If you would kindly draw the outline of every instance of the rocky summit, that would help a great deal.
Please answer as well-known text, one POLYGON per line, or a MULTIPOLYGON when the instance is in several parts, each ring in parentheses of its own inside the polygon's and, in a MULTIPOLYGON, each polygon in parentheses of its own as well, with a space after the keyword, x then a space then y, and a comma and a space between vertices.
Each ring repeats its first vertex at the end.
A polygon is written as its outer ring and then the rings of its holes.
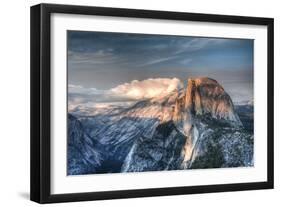
POLYGON ((244 167, 253 166, 253 128, 249 129, 253 121, 252 116, 240 118, 240 111, 244 114, 247 109, 242 106, 235 107, 229 95, 217 81, 206 77, 187 79, 187 87, 175 90, 168 94, 136 102, 130 106, 104 110, 100 113, 96 112, 95 115, 69 115, 68 136, 68 171, 72 174, 104 173, 133 172, 192 169, 236 167, 244 167), (74 165, 79 162, 79 166, 74 165))

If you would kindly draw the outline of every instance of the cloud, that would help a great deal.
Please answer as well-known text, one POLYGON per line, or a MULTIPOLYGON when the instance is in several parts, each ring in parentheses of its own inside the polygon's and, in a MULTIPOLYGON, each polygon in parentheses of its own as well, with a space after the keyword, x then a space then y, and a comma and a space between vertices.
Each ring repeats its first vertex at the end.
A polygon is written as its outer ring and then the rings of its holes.
POLYGON ((145 52, 146 50, 146 55, 144 58, 144 63, 138 64, 137 67, 143 67, 161 63, 170 61, 174 61, 174 63, 179 63, 183 65, 187 65, 191 62, 192 58, 186 58, 186 54, 205 49, 212 47, 214 47, 223 43, 227 41, 225 39, 207 38, 181 38, 177 39, 171 37, 171 44, 155 43, 150 45, 146 45, 145 52))
POLYGON ((176 54, 181 54, 181 53, 197 51, 208 47, 215 46, 219 44, 225 43, 227 41, 226 39, 210 38, 194 38, 189 41, 181 40, 177 41, 176 45, 177 49, 175 53, 176 54))
POLYGON ((70 84, 68 86, 68 92, 74 94, 76 93, 87 94, 91 95, 96 94, 102 94, 106 91, 102 90, 99 90, 95 88, 84 88, 84 87, 80 85, 76 85, 70 84))
POLYGON ((134 80, 129 83, 125 83, 118 86, 109 90, 115 95, 117 95, 129 98, 138 100, 151 98, 159 96, 163 96, 168 94, 175 90, 175 89, 182 88, 182 84, 180 80, 176 78, 171 79, 165 78, 158 78, 154 79, 147 79, 142 81, 134 80))
POLYGON ((106 101, 107 97, 107 91, 105 90, 99 90, 95 88, 86 88, 80 85, 76 85, 70 84, 68 86, 68 106, 69 110, 72 110, 78 106, 84 105, 83 106, 89 105, 93 105, 94 102, 102 102, 106 101))
POLYGON ((152 65, 164 62, 178 58, 178 56, 174 56, 170 57, 167 57, 155 59, 142 64, 138 65, 140 67, 152 65))
POLYGON ((79 85, 69 84, 68 89, 68 106, 69 110, 73 110, 77 107, 85 106, 90 107, 97 106, 97 103, 111 103, 120 104, 125 102, 129 102, 147 99, 160 96, 164 96, 170 93, 175 90, 183 87, 182 83, 179 79, 175 78, 170 79, 168 78, 157 78, 155 79, 148 79, 140 81, 138 80, 134 80, 129 83, 125 83, 108 90, 99 90, 95 88, 85 88, 79 85))
POLYGON ((68 59, 70 64, 90 64, 95 65, 114 64, 119 63, 125 60, 117 56, 112 48, 107 48, 109 49, 101 49, 96 51, 76 52, 72 51, 68 51, 68 59))
POLYGON ((183 59, 179 62, 183 65, 187 65, 192 62, 192 59, 190 58, 186 58, 184 59, 183 59))

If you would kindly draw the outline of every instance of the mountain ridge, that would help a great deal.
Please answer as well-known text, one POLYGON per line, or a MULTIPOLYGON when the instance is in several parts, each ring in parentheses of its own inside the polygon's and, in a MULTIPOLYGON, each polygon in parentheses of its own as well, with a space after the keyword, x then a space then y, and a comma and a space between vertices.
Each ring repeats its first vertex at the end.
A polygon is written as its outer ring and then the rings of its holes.
POLYGON ((209 161, 215 166, 227 167, 240 166, 252 166, 252 136, 244 131, 242 122, 236 112, 232 101, 230 97, 216 80, 205 77, 188 79, 186 88, 173 91, 167 95, 140 101, 115 113, 110 112, 96 115, 91 117, 82 117, 78 118, 86 130, 84 131, 93 139, 101 143, 104 147, 109 160, 113 163, 118 163, 119 168, 114 172, 133 172, 163 170, 171 170, 195 168, 205 168, 212 167, 212 164, 207 165, 209 161), (235 147, 240 147, 238 145, 245 145, 246 151, 241 154, 228 151, 225 148, 230 146, 235 147), (220 153, 212 153, 219 158, 210 161, 206 157, 210 152, 209 148, 213 149, 217 148, 220 153), (240 160, 240 162, 234 163, 235 160, 240 160))

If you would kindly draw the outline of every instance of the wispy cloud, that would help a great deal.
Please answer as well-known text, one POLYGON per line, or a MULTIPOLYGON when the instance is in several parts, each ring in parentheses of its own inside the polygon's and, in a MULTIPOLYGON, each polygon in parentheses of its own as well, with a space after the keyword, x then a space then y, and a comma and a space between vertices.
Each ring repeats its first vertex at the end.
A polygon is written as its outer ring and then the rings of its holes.
POLYGON ((76 64, 79 69, 84 65, 91 66, 107 66, 134 67, 145 67, 157 65, 171 61, 182 63, 187 63, 184 54, 200 50, 223 43, 225 39, 207 38, 181 37, 175 36, 158 36, 129 34, 99 33, 86 33, 70 33, 72 38, 69 42, 69 49, 68 56, 70 65, 76 64))
POLYGON ((68 87, 68 92, 73 94, 77 93, 86 94, 92 95, 97 94, 102 94, 106 91, 104 90, 99 90, 95 88, 84 88, 83 86, 79 85, 69 84, 68 87))
POLYGON ((188 64, 192 62, 192 59, 190 58, 184 58, 179 62, 183 65, 190 65, 188 64))
MULTIPOLYGON (((68 32, 68 73, 69 83, 74 83, 86 88, 68 89, 72 91, 72 96, 81 99, 81 91, 84 90, 83 97, 84 101, 97 101, 95 102, 109 101, 114 98, 115 101, 120 100, 120 96, 114 96, 97 89, 102 89, 107 90, 117 85, 122 85, 124 82, 130 84, 132 80, 144 80, 153 77, 170 78, 174 77, 184 80, 190 76, 209 76, 225 83, 224 85, 231 87, 231 91, 246 91, 249 97, 253 90, 245 85, 241 86, 238 81, 242 78, 253 76, 253 40, 198 37, 159 35, 133 34, 101 32, 68 32), (233 84, 228 84, 232 78, 236 78, 233 84), (239 71, 249 71, 241 76, 239 71)), ((237 97, 246 97, 247 95, 237 93, 237 97)), ((250 83, 254 81, 248 78, 250 83)))
POLYGON ((156 54, 159 57, 155 57, 155 54, 151 54, 150 56, 147 56, 147 60, 146 60, 142 63, 137 65, 138 67, 142 67, 149 66, 165 62, 172 61, 176 61, 181 64, 186 65, 192 61, 192 59, 190 58, 186 58, 185 53, 187 53, 187 54, 192 52, 197 51, 218 45, 224 43, 225 41, 224 39, 220 39, 198 38, 194 38, 186 40, 187 39, 175 39, 177 38, 171 40, 172 44, 166 44, 158 43, 150 45, 147 46, 147 51, 153 51, 157 50, 156 54))
POLYGON ((225 39, 207 38, 194 38, 189 41, 179 40, 176 44, 178 48, 175 51, 176 55, 177 54, 188 52, 192 52, 204 49, 208 47, 215 46, 216 46, 225 42, 226 41, 225 39))
POLYGON ((172 56, 172 57, 156 58, 152 60, 150 60, 142 64, 139 64, 138 67, 142 67, 156 64, 164 62, 178 58, 180 57, 176 56, 172 56))
POLYGON ((106 50, 102 50, 86 52, 76 52, 70 51, 68 52, 68 56, 69 64, 88 64, 97 65, 116 64, 121 62, 125 60, 121 58, 116 55, 113 51, 113 49, 108 49, 106 50))

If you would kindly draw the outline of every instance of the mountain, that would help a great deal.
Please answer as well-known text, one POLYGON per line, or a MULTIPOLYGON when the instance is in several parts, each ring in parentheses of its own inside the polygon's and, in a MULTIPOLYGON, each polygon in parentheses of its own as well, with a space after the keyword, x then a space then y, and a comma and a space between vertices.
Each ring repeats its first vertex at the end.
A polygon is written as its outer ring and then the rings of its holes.
POLYGON ((235 105, 235 110, 238 115, 239 116, 242 123, 245 129, 251 133, 254 133, 254 106, 251 104, 244 104, 242 105, 235 105))
POLYGON ((208 78, 188 79, 187 89, 177 95, 170 120, 159 124, 155 131, 154 135, 149 139, 146 137, 141 137, 135 144, 126 159, 122 169, 124 172, 131 171, 168 170, 194 168, 236 167, 239 166, 248 166, 252 165, 253 145, 253 136, 244 130, 243 126, 238 116, 235 112, 234 106, 229 95, 224 90, 216 81, 208 78))
POLYGON ((88 167, 94 169, 95 173, 118 172, 132 172, 202 168, 230 167, 249 166, 253 166, 253 133, 246 130, 237 113, 230 97, 219 83, 215 80, 205 77, 200 78, 193 78, 188 80, 186 89, 179 89, 174 91, 167 95, 160 96, 150 99, 139 101, 132 105, 114 110, 103 111, 92 116, 83 114, 77 117, 83 128, 83 132, 87 138, 101 144, 98 149, 91 145, 95 152, 101 151, 100 165, 88 167), (106 157, 101 155, 106 153, 106 157))
POLYGON ((67 154, 68 152, 67 159, 67 169, 68 175, 83 174, 88 174, 95 173, 97 168, 101 165, 102 157, 104 157, 101 152, 98 142, 92 139, 86 134, 80 121, 72 115, 68 114, 68 127, 67 154))

